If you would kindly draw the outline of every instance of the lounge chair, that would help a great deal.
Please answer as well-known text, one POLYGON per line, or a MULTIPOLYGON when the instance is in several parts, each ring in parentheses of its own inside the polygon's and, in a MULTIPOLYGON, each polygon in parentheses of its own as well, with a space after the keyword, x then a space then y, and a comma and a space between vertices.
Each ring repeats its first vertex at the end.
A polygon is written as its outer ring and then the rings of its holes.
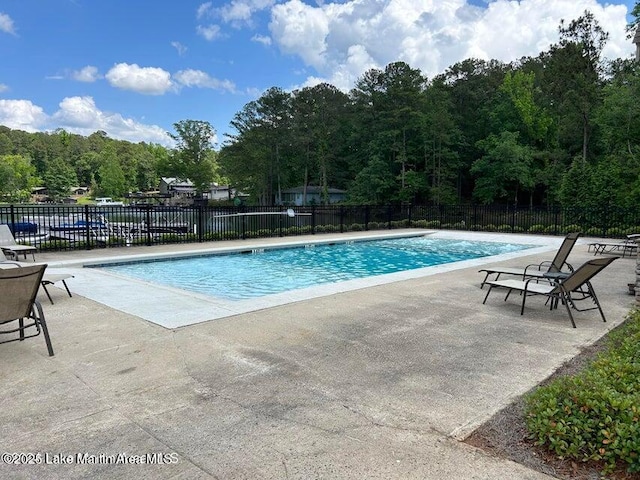
MULTIPOLYGON (((47 285, 52 285, 61 281, 69 297, 73 297, 66 282, 67 279, 74 278, 74 275, 65 273, 46 273, 45 271, 41 283, 43 288, 51 304, 54 304, 53 300, 47 288, 47 285)), ((0 252, 0 269, 9 268, 20 268, 24 266, 24 264, 7 259, 3 252, 0 252)))
POLYGON ((3 252, 8 252, 11 256, 17 260, 20 254, 24 254, 25 261, 28 253, 31 253, 34 261, 35 261, 35 255, 36 247, 28 245, 22 245, 17 243, 8 225, 2 224, 0 227, 0 247, 3 252))
POLYGON ((561 272, 565 265, 571 272, 574 268, 569 264, 566 261, 576 242, 581 233, 574 232, 568 234, 564 239, 554 258, 551 262, 547 261, 537 264, 530 264, 523 268, 505 267, 498 266, 494 267, 486 267, 478 271, 487 273, 481 284, 481 289, 486 284, 490 275, 494 274, 497 276, 492 280, 498 280, 501 274, 521 276, 523 281, 527 278, 542 278, 547 274, 551 272, 561 272))
POLYGON ((489 295, 494 287, 504 288, 508 289, 505 302, 513 290, 520 292, 522 297, 521 315, 523 315, 527 295, 545 295, 551 300, 551 308, 557 307, 558 301, 562 301, 566 308, 574 329, 576 325, 571 311, 571 307, 579 311, 598 309, 605 323, 606 319, 590 281, 594 276, 616 259, 616 257, 609 257, 590 260, 568 275, 563 279, 555 273, 550 274, 556 277, 555 281, 547 283, 539 282, 539 279, 533 278, 524 281, 512 279, 508 280, 498 280, 488 281, 489 289, 483 302, 485 304, 489 295), (596 306, 588 308, 578 308, 575 302, 590 298, 596 306))
POLYGON ((15 341, 22 341, 27 338, 33 337, 43 333, 50 357, 54 355, 44 314, 36 297, 47 264, 26 266, 25 267, 0 269, 0 297, 2 301, 0 305, 0 335, 10 335, 9 339, 0 341, 1 344, 15 341))
POLYGON ((626 240, 619 242, 594 242, 589 244, 588 251, 594 250, 594 255, 622 253, 623 259, 627 254, 631 255, 637 252, 638 245, 635 240, 640 238, 640 234, 628 234, 626 240))
POLYGON ((43 276, 41 284, 51 304, 54 304, 53 300, 47 288, 47 285, 52 285, 61 281, 69 297, 73 297, 71 293, 66 282, 67 278, 74 278, 74 276, 70 274, 57 274, 53 273, 49 274, 45 273, 45 275, 43 276))

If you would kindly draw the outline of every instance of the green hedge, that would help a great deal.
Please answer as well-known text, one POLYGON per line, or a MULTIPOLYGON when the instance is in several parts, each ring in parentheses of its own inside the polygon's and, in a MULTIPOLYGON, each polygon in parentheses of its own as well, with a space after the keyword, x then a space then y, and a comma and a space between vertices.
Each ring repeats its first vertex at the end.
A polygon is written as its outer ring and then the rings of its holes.
POLYGON ((538 445, 545 446, 559 457, 581 461, 601 461, 605 464, 604 474, 618 468, 626 468, 629 473, 640 473, 640 309, 630 313, 625 324, 610 335, 608 349, 578 375, 570 377, 561 377, 538 389, 526 398, 526 422, 532 438, 538 445))

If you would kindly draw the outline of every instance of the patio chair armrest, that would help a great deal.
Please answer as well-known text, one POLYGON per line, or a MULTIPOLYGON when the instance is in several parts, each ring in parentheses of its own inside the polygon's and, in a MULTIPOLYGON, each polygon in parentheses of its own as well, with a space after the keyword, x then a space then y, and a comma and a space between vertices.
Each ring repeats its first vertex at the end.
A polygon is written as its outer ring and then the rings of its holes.
POLYGON ((526 266, 524 270, 525 272, 525 277, 529 270, 542 270, 542 267, 546 264, 550 264, 550 262, 545 261, 537 264, 530 264, 526 266))

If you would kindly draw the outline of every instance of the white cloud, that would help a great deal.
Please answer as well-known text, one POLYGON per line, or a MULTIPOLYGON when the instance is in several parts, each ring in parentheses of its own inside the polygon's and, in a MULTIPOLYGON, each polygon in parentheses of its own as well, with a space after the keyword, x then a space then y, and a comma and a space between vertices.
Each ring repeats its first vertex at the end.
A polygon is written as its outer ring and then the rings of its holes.
POLYGON ((141 67, 136 64, 119 63, 110 69, 105 76, 105 77, 112 86, 123 89, 137 92, 142 94, 157 95, 161 95, 165 93, 173 87, 170 76, 170 73, 160 68, 152 67, 141 67))
POLYGON ((8 91, 9 89, 8 85, 4 84, 0 84, 0 93, 8 91))
POLYGON ((206 39, 206 40, 211 41, 221 36, 221 31, 219 26, 214 24, 207 25, 209 26, 198 25, 196 28, 197 33, 206 39))
POLYGON ((311 65, 319 71, 323 71, 328 63, 325 57, 327 46, 327 40, 330 33, 330 19, 323 8, 306 5, 299 0, 291 0, 283 4, 277 5, 272 9, 272 19, 269 27, 273 37, 284 53, 299 55, 307 65, 311 65))
POLYGON ((164 129, 156 125, 147 125, 130 118, 125 118, 120 114, 101 111, 96 105, 92 97, 67 97, 60 102, 59 109, 48 120, 48 125, 50 129, 63 128, 70 132, 86 136, 98 130, 104 131, 112 138, 137 142, 157 143, 170 146, 171 140, 164 129))
POLYGON ((112 138, 137 142, 157 143, 167 146, 173 146, 173 142, 164 129, 156 125, 147 125, 130 118, 125 118, 120 114, 101 111, 96 105, 92 97, 67 97, 60 102, 58 110, 52 115, 47 115, 41 107, 34 104, 28 100, 0 100, 0 124, 11 128, 31 132, 53 130, 62 128, 72 133, 87 136, 99 130, 105 131, 112 138))
POLYGON ((216 10, 216 13, 222 18, 225 23, 230 23, 236 26, 240 26, 242 24, 250 24, 254 13, 264 10, 271 7, 275 4, 275 0, 232 0, 231 2, 224 5, 216 10))
POLYGON ((172 76, 174 80, 181 85, 188 87, 210 88, 211 89, 226 91, 233 93, 236 91, 236 87, 234 83, 228 80, 220 80, 210 76, 205 72, 198 70, 189 69, 185 70, 179 71, 172 76))
POLYGON ((255 42, 260 43, 266 46, 270 46, 272 43, 271 37, 257 34, 250 39, 255 42))
POLYGON ((100 78, 101 78, 98 71, 97 67, 93 66, 86 66, 81 69, 76 71, 71 71, 71 78, 78 81, 83 82, 90 83, 94 82, 100 78))
POLYGON ((27 100, 6 100, 0 99, 0 124, 8 127, 12 129, 16 129, 30 132, 34 132, 39 130, 46 124, 47 116, 42 108, 27 100))
POLYGON ((404 61, 431 77, 457 62, 470 57, 511 61, 527 55, 534 56, 558 41, 558 28, 561 18, 569 21, 578 17, 586 10, 591 11, 605 31, 611 34, 603 55, 611 58, 628 57, 633 51, 633 46, 625 37, 626 9, 624 5, 601 4, 594 0, 490 0, 485 8, 472 5, 466 0, 350 0, 340 3, 316 2, 317 6, 308 5, 299 0, 289 0, 272 7, 269 27, 273 41, 283 53, 299 56, 305 64, 314 68, 320 75, 308 78, 310 84, 327 81, 345 90, 351 88, 355 80, 366 70, 373 67, 382 68, 390 62, 404 61))
POLYGON ((173 46, 177 51, 180 56, 184 55, 185 52, 186 54, 187 49, 188 48, 179 42, 175 41, 173 41, 172 43, 171 41, 171 46, 173 46))
POLYGON ((16 30, 12 19, 9 15, 0 12, 0 31, 11 34, 16 35, 16 30))
POLYGON ((200 19, 209 15, 212 10, 212 2, 208 2, 201 4, 198 8, 196 14, 197 19, 200 19))

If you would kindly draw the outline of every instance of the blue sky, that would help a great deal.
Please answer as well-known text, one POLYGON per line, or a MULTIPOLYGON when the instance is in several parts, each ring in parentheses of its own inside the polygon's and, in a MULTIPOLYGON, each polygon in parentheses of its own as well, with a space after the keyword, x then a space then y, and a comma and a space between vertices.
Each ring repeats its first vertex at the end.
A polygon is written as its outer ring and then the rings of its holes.
POLYGON ((432 78, 454 63, 470 57, 510 61, 525 55, 535 55, 556 41, 559 21, 575 19, 588 8, 611 35, 605 53, 608 58, 629 57, 635 50, 623 31, 634 0, 488 0, 235 0, 229 1, 153 0, 0 0, 0 124, 28 131, 49 131, 59 128, 85 135, 104 129, 111 138, 171 144, 166 134, 177 121, 188 119, 209 121, 217 131, 217 142, 223 141, 233 115, 272 85, 290 90, 326 81, 348 92, 360 75, 370 68, 382 68, 390 62, 403 60, 432 78))

